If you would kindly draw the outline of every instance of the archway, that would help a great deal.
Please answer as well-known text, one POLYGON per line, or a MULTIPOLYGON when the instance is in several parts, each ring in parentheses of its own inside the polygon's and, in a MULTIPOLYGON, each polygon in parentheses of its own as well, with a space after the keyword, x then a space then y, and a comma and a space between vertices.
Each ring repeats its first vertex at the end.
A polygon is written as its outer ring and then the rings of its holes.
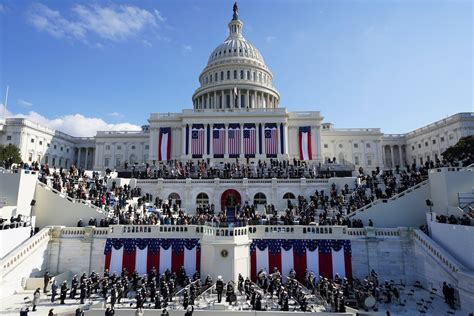
POLYGON ((241 197, 240 193, 236 190, 232 189, 227 189, 229 190, 224 191, 221 196, 221 210, 226 210, 227 212, 227 216, 229 221, 233 221, 233 219, 235 216, 235 207, 239 204, 241 204, 241 197))

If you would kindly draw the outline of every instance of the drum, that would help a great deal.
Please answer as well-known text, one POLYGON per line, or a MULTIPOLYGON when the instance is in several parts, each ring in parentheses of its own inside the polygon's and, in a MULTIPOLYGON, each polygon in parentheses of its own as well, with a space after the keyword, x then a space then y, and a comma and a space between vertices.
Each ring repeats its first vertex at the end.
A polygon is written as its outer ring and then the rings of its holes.
POLYGON ((371 296, 367 296, 364 300, 364 306, 367 308, 371 308, 375 306, 376 302, 376 301, 375 297, 374 297, 370 295, 371 296))

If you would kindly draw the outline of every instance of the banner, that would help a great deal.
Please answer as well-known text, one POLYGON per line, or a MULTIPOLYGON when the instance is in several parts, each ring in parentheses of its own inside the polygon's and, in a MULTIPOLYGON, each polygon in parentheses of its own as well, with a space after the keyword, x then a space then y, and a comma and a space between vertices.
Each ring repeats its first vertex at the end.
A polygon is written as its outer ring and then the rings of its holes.
POLYGON ((205 134, 204 125, 202 124, 193 124, 192 128, 191 143, 191 150, 192 158, 202 158, 203 154, 204 154, 204 140, 205 134))
POLYGON ((158 159, 160 161, 166 161, 171 159, 171 128, 160 128, 159 140, 158 159))
POLYGON ((105 269, 108 269, 111 274, 115 273, 119 276, 124 268, 130 273, 136 271, 140 274, 144 274, 150 271, 154 268, 162 274, 167 270, 174 272, 178 272, 183 265, 186 270, 186 274, 191 277, 195 272, 200 270, 200 244, 199 239, 170 239, 148 238, 109 238, 106 242, 104 253, 105 257, 105 269))
POLYGON ((254 158, 256 154, 256 131, 255 124, 244 124, 243 131, 243 137, 244 149, 243 147, 245 157, 254 158))
POLYGON ((310 125, 305 127, 300 127, 299 130, 299 140, 300 156, 300 160, 312 160, 312 155, 311 134, 311 129, 310 125))
POLYGON ((275 124, 265 124, 265 150, 267 158, 275 158, 277 157, 278 149, 278 136, 277 125, 275 124))
POLYGON ((255 281, 258 273, 263 270, 268 273, 272 273, 275 267, 286 277, 293 268, 299 280, 304 281, 306 271, 313 272, 316 277, 322 276, 331 279, 337 274, 342 278, 352 279, 351 244, 349 240, 300 240, 266 239, 254 239, 250 247, 251 263, 251 279, 255 281))
POLYGON ((223 158, 225 153, 225 128, 224 124, 214 124, 213 129, 213 152, 214 158, 223 158))
POLYGON ((240 125, 238 124, 229 124, 228 131, 228 146, 229 158, 235 158, 239 157, 240 153, 241 138, 240 131, 240 125))

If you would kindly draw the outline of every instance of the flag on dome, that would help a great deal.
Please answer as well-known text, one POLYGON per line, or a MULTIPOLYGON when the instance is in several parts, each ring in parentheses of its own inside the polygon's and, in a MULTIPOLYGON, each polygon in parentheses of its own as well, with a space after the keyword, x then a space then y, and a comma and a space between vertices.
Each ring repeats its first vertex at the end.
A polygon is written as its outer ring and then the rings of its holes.
POLYGON ((171 151, 171 128, 167 127, 165 128, 160 128, 159 141, 158 156, 158 160, 161 161, 166 161, 171 159, 170 155, 171 151))
POLYGON ((244 124, 243 130, 243 134, 244 152, 245 157, 254 158, 256 153, 256 131, 255 124, 244 124))
POLYGON ((264 139, 265 137, 265 151, 268 159, 269 158, 275 158, 277 157, 278 149, 278 138, 277 125, 275 124, 265 124, 264 139))
POLYGON ((225 149, 225 128, 224 124, 214 124, 213 129, 213 150, 214 158, 222 158, 224 157, 225 149))
POLYGON ((310 126, 306 126, 304 127, 300 127, 299 130, 299 144, 300 160, 312 160, 312 155, 311 134, 311 128, 310 126))
POLYGON ((194 158, 202 158, 204 151, 204 140, 205 134, 204 125, 202 124, 193 124, 192 129, 191 151, 193 159, 194 158))
POLYGON ((144 274, 150 271, 154 268, 162 274, 167 270, 174 272, 178 272, 183 265, 188 276, 192 276, 196 271, 200 271, 200 243, 199 239, 171 239, 149 238, 108 238, 104 249, 105 261, 104 267, 111 273, 115 273, 119 275, 124 268, 129 272, 137 271, 140 274, 144 274))
POLYGON ((342 278, 352 279, 351 244, 350 240, 314 240, 262 239, 254 239, 250 247, 251 259, 251 277, 254 281, 258 273, 263 270, 271 274, 276 267, 283 275, 288 275, 291 270, 295 270, 297 277, 301 282, 304 279, 306 270, 313 273, 318 278, 320 276, 332 279, 337 274, 342 278))
POLYGON ((235 158, 239 157, 240 153, 241 138, 240 135, 240 125, 238 124, 229 124, 228 134, 229 158, 235 158))

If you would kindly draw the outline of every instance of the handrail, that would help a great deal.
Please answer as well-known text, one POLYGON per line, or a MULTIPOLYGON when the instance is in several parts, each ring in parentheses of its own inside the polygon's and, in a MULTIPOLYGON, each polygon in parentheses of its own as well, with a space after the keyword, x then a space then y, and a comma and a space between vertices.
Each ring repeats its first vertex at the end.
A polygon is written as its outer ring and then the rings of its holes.
POLYGON ((448 253, 433 240, 424 233, 418 229, 414 229, 413 233, 415 240, 422 245, 429 252, 433 255, 433 256, 440 264, 454 273, 465 270, 465 267, 458 261, 448 253))
POLYGON ((372 202, 366 205, 361 207, 347 215, 348 218, 352 217, 376 205, 382 203, 386 203, 389 201, 393 201, 407 194, 412 192, 417 189, 429 183, 429 179, 427 179, 423 181, 411 187, 410 187, 403 191, 398 193, 399 194, 394 195, 389 198, 382 198, 375 200, 372 202))
POLYGON ((45 227, 38 233, 32 237, 24 241, 24 242, 14 249, 0 260, 0 265, 2 268, 2 275, 8 274, 14 267, 20 263, 25 259, 28 258, 31 252, 36 250, 38 246, 50 241, 50 227, 45 227))

